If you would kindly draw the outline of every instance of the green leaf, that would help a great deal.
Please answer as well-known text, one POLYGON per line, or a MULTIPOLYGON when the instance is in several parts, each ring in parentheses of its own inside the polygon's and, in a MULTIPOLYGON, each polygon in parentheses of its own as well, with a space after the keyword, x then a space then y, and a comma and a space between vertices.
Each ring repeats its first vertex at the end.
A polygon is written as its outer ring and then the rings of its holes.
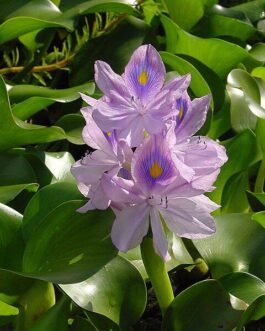
POLYGON ((203 37, 220 37, 227 36, 237 38, 242 41, 246 41, 256 33, 256 29, 253 27, 251 23, 242 21, 235 18, 218 15, 210 15, 203 18, 195 31, 203 37))
POLYGON ((13 320, 19 313, 19 309, 10 305, 9 305, 4 302, 0 301, 0 326, 7 324, 13 320))
POLYGON ((257 67, 253 69, 251 73, 251 74, 253 77, 262 78, 260 79, 265 80, 265 68, 263 67, 257 67))
POLYGON ((80 199, 81 196, 77 188, 76 184, 73 184, 65 182, 60 182, 46 186, 36 193, 30 201, 25 210, 23 218, 22 230, 25 239, 28 239, 30 236, 54 209, 65 202, 71 200, 80 199))
POLYGON ((227 91, 229 95, 231 102, 230 112, 231 118, 231 124, 233 129, 237 132, 241 132, 247 129, 255 130, 256 125, 257 121, 257 117, 251 112, 246 99, 243 91, 237 88, 234 88, 230 86, 227 86, 227 91))
POLYGON ((21 191, 26 190, 34 192, 38 189, 37 179, 31 166, 24 156, 13 153, 9 153, 5 154, 3 152, 0 156, 1 169, 0 170, 0 202, 6 203, 14 199, 21 191))
POLYGON ((71 327, 71 331, 97 331, 101 330, 108 331, 120 331, 120 328, 116 324, 106 317, 102 315, 91 312, 86 312, 87 317, 88 319, 81 318, 79 317, 75 318, 74 322, 71 327))
POLYGON ((258 223, 264 228, 265 228, 265 212, 263 211, 259 212, 258 212, 252 215, 252 219, 258 223))
POLYGON ((263 247, 265 243, 265 231, 258 223, 251 221, 251 214, 228 214, 219 216, 215 219, 217 228, 216 234, 206 239, 193 241, 199 252, 208 265, 211 273, 214 278, 218 278, 232 272, 242 271, 243 272, 249 272, 264 280, 265 276, 265 267, 264 262, 263 247))
POLYGON ((246 192, 249 188, 248 177, 248 172, 241 172, 236 174, 229 178, 224 187, 222 195, 222 202, 221 204, 222 208, 221 213, 234 213, 245 212, 249 211, 249 206, 247 197, 246 192))
POLYGON ((30 330, 31 331, 59 331, 57 330, 64 331, 68 331, 68 318, 70 307, 70 303, 68 298, 66 297, 62 297, 58 303, 52 307, 41 316, 36 322, 30 330))
POLYGON ((249 52, 252 56, 253 57, 258 61, 263 62, 265 61, 265 54, 264 56, 265 48, 265 44, 263 43, 255 43, 249 51, 249 52))
POLYGON ((126 13, 130 15, 134 15, 138 16, 139 12, 132 6, 132 1, 128 0, 89 0, 91 1, 86 1, 78 4, 75 6, 72 5, 70 9, 67 10, 63 13, 62 18, 64 20, 67 18, 71 18, 76 16, 79 15, 85 15, 90 13, 105 12, 111 12, 126 13))
POLYGON ((265 284, 262 280, 255 276, 248 273, 242 272, 235 272, 226 275, 220 278, 219 281, 226 290, 234 296, 244 301, 249 305, 254 301, 260 296, 265 294, 265 284))
POLYGON ((65 132, 67 136, 67 140, 74 144, 83 145, 84 143, 82 136, 82 131, 85 125, 85 122, 84 117, 78 114, 69 114, 62 117, 57 121, 56 126, 61 127, 65 132))
POLYGON ((265 295, 261 295, 263 296, 260 296, 249 306, 242 316, 237 326, 236 331, 240 331, 243 330, 244 325, 251 321, 255 321, 260 319, 264 317, 265 315, 265 295))
POLYGON ((63 19, 60 11, 51 1, 47 0, 35 0, 27 3, 22 7, 12 13, 7 20, 0 25, 0 45, 8 41, 18 37, 24 34, 37 30, 46 28, 57 27, 65 28, 70 30, 73 29, 73 22, 67 18, 63 19))
POLYGON ((47 128, 40 126, 28 124, 21 121, 13 116, 10 105, 9 100, 7 93, 5 84, 2 78, 0 78, 0 109, 1 117, 0 128, 1 134, 0 147, 0 151, 6 150, 10 148, 24 145, 29 144, 43 143, 58 140, 64 139, 65 135, 64 131, 60 128, 54 127, 47 128))
POLYGON ((261 156, 257 146, 255 135, 250 131, 246 130, 226 142, 225 145, 228 157, 228 160, 221 169, 221 171, 214 185, 215 185, 216 189, 212 192, 208 194, 216 203, 221 204, 223 190, 226 183, 231 176, 242 171, 246 171, 252 165, 259 160, 260 160, 261 156), (241 152, 244 147, 244 153, 241 152))
POLYGON ((167 51, 172 53, 188 55, 203 63, 211 69, 221 78, 225 78, 228 72, 248 56, 248 53, 240 47, 234 44, 218 39, 205 39, 194 36, 181 29, 178 25, 164 15, 161 15, 161 21, 165 30, 166 36, 167 51))
POLYGON ((27 119, 39 111, 47 107, 55 102, 65 103, 73 101, 80 98, 79 92, 91 94, 95 93, 94 92, 94 83, 86 83, 78 86, 66 89, 57 90, 38 86, 28 85, 16 85, 12 87, 8 86, 11 103, 15 103, 12 109, 13 114, 17 117, 22 120, 26 120, 27 119))
POLYGON ((175 55, 168 52, 160 52, 160 54, 164 63, 172 69, 177 71, 180 75, 182 75, 190 73, 191 75, 191 82, 190 87, 194 94, 198 97, 211 93, 211 91, 207 83, 203 77, 200 73, 192 64, 178 56, 175 55))
POLYGON ((175 1, 169 0, 164 0, 164 2, 168 10, 168 13, 172 20, 178 24, 183 29, 188 31, 200 20, 204 13, 204 0, 191 0, 187 2, 188 1, 182 0, 175 1))
POLYGON ((264 157, 265 155, 265 119, 263 119, 259 118, 257 122, 256 130, 257 140, 262 151, 264 157))
POLYGON ((60 285, 63 290, 80 306, 85 309, 104 315, 112 320, 126 330, 139 319, 145 309, 146 301, 146 290, 144 281, 136 268, 126 260, 123 258, 118 256, 107 264, 99 271, 85 281, 78 284, 64 285, 60 285))
POLYGON ((74 59, 72 63, 71 82, 72 85, 80 84, 94 78, 94 64, 96 60, 100 59, 107 62, 112 68, 116 72, 120 73, 124 71, 124 67, 128 62, 134 50, 145 42, 147 42, 150 34, 150 27, 141 20, 130 16, 125 19, 114 29, 109 33, 96 38, 83 46, 76 57, 74 59))
POLYGON ((176 331, 189 330, 204 331, 206 330, 217 331, 221 329, 225 331, 231 331, 236 325, 236 323, 241 314, 241 312, 234 310, 230 304, 229 295, 224 289, 219 282, 212 280, 206 280, 190 287, 179 294, 174 300, 167 310, 163 320, 162 331, 176 331), (187 312, 189 312, 189 315, 187 319, 187 312))
POLYGON ((233 9, 246 15, 246 17, 250 19, 250 21, 255 22, 264 17, 264 11, 265 1, 263 0, 255 0, 253 1, 252 1, 234 6, 233 9))
POLYGON ((16 330, 21 331, 32 330, 31 328, 42 314, 43 314, 51 307, 55 304, 55 294, 53 284, 37 280, 35 280, 33 284, 28 291, 21 296, 18 301, 18 305, 20 308, 20 313, 16 322, 16 330))
POLYGON ((11 201, 16 197, 24 190, 26 190, 30 192, 35 192, 38 190, 39 184, 35 183, 30 183, 28 184, 22 184, 14 185, 0 186, 0 202, 5 204, 11 201))
POLYGON ((113 215, 110 210, 104 211, 91 211, 85 214, 78 213, 76 210, 81 207, 84 203, 83 201, 69 201, 60 205, 50 213, 46 217, 34 232, 34 235, 30 237, 26 245, 23 261, 23 272, 27 275, 37 278, 50 281, 57 283, 70 283, 79 282, 94 274, 116 255, 117 252, 111 241, 110 237, 113 215))
POLYGON ((0 268, 3 269, 19 270, 21 268, 21 264, 24 248, 24 244, 21 231, 21 225, 22 215, 17 212, 4 204, 0 204, 0 226, 1 230, 0 251, 0 268))

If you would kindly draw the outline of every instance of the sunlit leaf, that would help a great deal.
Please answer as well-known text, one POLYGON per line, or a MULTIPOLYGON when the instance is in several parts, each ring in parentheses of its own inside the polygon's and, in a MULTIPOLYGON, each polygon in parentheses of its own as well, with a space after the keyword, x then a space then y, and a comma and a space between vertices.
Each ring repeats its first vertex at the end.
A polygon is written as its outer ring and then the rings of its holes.
POLYGON ((102 268, 102 269, 85 281, 77 284, 65 285, 61 285, 61 288, 80 306, 86 309, 106 316, 118 324, 123 328, 127 328, 138 320, 144 311, 146 303, 146 291, 144 281, 136 268, 122 257, 116 257, 102 268))

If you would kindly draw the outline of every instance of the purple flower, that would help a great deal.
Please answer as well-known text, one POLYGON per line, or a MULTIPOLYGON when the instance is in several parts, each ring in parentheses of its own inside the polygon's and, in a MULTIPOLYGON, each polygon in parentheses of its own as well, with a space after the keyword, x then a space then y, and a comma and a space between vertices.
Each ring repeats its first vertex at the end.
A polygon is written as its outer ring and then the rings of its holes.
POLYGON ((107 198, 101 187, 101 180, 102 176, 106 171, 110 175, 116 175, 122 170, 125 174, 127 164, 130 164, 132 156, 132 151, 124 140, 117 141, 115 134, 115 131, 105 133, 100 130, 94 121, 89 110, 85 108, 81 111, 86 120, 86 125, 83 131, 83 138, 86 144, 97 150, 87 155, 73 165, 71 170, 78 182, 78 187, 81 193, 91 200, 78 210, 81 212, 85 212, 92 209, 106 209, 110 203, 110 199, 107 198))
MULTIPOLYGON (((110 176, 106 173, 102 178, 102 187, 108 197, 114 201, 123 203, 125 207, 120 210, 116 210, 116 217, 111 234, 113 242, 118 249, 122 251, 126 251, 140 244, 143 238, 147 234, 150 224, 152 229, 155 251, 165 260, 167 256, 167 242, 163 224, 171 231, 180 236, 194 239, 203 238, 212 234, 215 232, 215 225, 210 213, 219 207, 203 195, 206 190, 196 187, 196 181, 200 182, 202 178, 198 176, 193 179, 189 183, 179 176, 179 170, 174 161, 174 155, 169 147, 168 141, 161 135, 154 135, 145 140, 143 144, 136 149, 131 163, 132 180, 128 180, 115 176, 110 176)), ((211 176, 202 176, 205 182, 205 186, 210 190, 215 179, 211 176)))
POLYGON ((177 77, 165 83, 165 68, 158 52, 150 45, 145 45, 138 48, 133 54, 122 76, 115 74, 107 63, 98 60, 95 65, 95 80, 98 86, 104 94, 102 98, 98 100, 82 95, 83 99, 93 107, 93 117, 98 126, 104 131, 111 131, 116 130, 118 137, 126 139, 131 147, 137 147, 143 140, 146 132, 149 134, 159 134, 165 127, 165 122, 175 111, 174 103, 176 99, 180 98, 187 88, 190 81, 190 75, 177 77))

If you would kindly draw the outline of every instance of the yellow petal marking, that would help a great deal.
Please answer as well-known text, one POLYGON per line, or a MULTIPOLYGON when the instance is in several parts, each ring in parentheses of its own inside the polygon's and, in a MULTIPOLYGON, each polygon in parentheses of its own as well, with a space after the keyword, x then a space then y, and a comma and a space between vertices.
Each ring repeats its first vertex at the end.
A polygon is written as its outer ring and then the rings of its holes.
POLYGON ((149 172, 151 176, 151 177, 156 178, 160 176, 161 176, 161 175, 163 172, 163 168, 156 162, 155 161, 149 169, 149 172))
POLYGON ((181 106, 179 111, 178 118, 179 122, 181 120, 184 114, 184 111, 182 106, 181 106))
POLYGON ((140 74, 139 74, 137 78, 139 83, 144 86, 147 84, 148 80, 148 74, 146 70, 142 70, 140 74))

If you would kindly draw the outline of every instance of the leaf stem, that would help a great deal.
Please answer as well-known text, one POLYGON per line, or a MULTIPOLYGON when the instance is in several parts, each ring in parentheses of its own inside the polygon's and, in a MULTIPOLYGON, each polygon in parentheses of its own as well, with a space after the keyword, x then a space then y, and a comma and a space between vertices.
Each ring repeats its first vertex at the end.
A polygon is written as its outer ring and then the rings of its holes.
POLYGON ((255 188, 254 189, 255 193, 263 193, 264 188, 265 172, 265 157, 263 157, 263 158, 260 165, 257 176, 255 184, 255 188))
POLYGON ((165 262, 158 256, 154 250, 153 243, 153 239, 147 236, 143 241, 141 245, 141 253, 143 262, 148 275, 151 282, 159 304, 163 316, 171 302, 175 299, 174 298, 173 291, 169 277, 166 268, 165 262))
MULTIPOLYGON (((72 55, 62 60, 52 64, 40 66, 33 66, 31 70, 31 72, 48 72, 52 71, 65 67, 73 60, 74 56, 74 54, 72 54, 72 55)), ((15 67, 7 67, 0 69, 0 74, 3 75, 3 74, 18 73, 22 71, 25 67, 23 66, 19 66, 15 67)))

